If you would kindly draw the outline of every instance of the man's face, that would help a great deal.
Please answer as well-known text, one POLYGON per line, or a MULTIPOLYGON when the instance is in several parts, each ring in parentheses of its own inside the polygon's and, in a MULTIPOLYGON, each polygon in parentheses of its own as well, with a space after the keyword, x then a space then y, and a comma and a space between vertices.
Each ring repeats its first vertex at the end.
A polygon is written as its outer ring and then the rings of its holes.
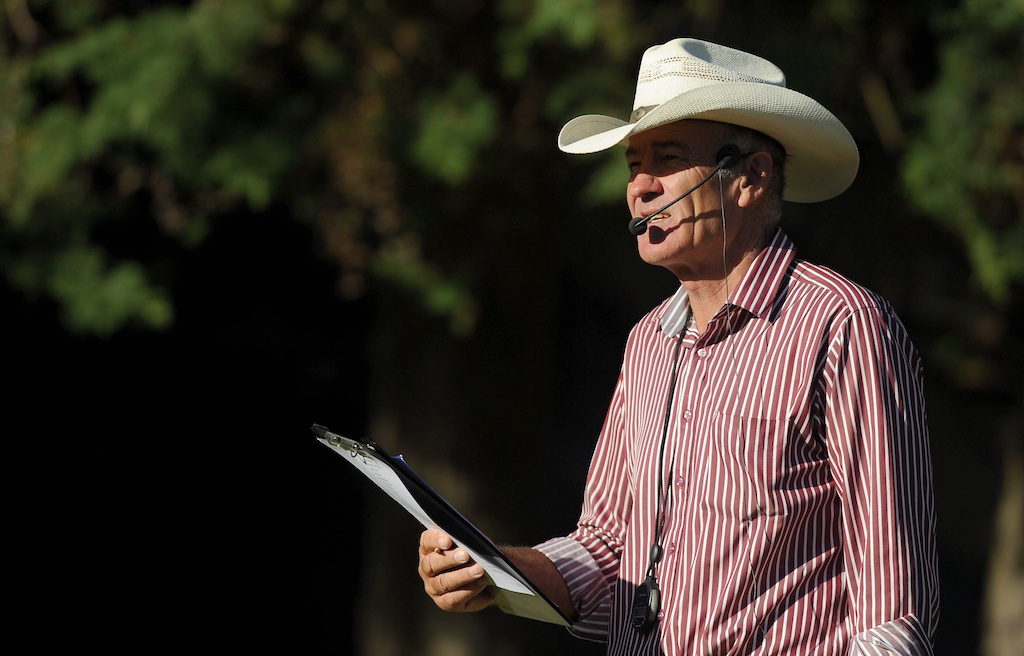
MULTIPOLYGON (((632 217, 647 216, 700 182, 716 164, 715 155, 719 147, 728 140, 729 130, 723 125, 704 121, 684 120, 665 125, 631 136, 626 153, 630 176, 625 197, 632 217)), ((723 245, 721 209, 723 197, 727 209, 728 243, 733 242, 741 222, 735 211, 739 183, 734 179, 712 180, 650 221, 647 232, 637 238, 639 254, 644 261, 672 270, 681 279, 701 279, 708 275, 721 274, 723 245)))

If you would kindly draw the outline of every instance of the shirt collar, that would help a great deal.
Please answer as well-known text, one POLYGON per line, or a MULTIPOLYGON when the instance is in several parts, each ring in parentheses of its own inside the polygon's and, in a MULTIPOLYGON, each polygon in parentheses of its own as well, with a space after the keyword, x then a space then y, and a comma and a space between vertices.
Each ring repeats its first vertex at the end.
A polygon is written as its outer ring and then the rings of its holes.
MULTIPOLYGON (((728 304, 743 308, 756 317, 761 317, 769 311, 774 302, 785 275, 796 255, 796 248, 791 239, 779 227, 768 246, 759 253, 739 284, 731 293, 728 304)), ((670 299, 660 322, 661 331, 672 338, 685 328, 688 318, 689 303, 687 290, 681 285, 670 299)))
POLYGON ((688 293, 684 286, 680 285, 678 289, 670 299, 665 312, 660 321, 660 327, 663 333, 669 337, 673 337, 677 335, 684 329, 689 318, 689 306, 688 293))

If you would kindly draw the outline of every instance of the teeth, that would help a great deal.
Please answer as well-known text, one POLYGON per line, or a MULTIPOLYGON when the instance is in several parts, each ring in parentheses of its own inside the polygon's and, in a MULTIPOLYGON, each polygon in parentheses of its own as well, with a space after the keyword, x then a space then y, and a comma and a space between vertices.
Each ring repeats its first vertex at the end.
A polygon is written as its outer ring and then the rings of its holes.
POLYGON ((652 216, 649 220, 653 221, 663 219, 663 218, 667 218, 670 216, 667 212, 663 212, 656 215, 652 216))

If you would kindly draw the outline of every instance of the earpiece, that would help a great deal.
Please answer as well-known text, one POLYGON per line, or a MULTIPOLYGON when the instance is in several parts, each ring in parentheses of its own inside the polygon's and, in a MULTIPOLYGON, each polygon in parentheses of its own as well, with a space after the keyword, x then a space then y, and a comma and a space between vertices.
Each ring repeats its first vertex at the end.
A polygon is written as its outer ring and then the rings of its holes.
POLYGON ((728 143, 721 146, 716 153, 716 161, 719 169, 730 169, 738 165, 741 159, 742 155, 739 148, 734 144, 728 143))

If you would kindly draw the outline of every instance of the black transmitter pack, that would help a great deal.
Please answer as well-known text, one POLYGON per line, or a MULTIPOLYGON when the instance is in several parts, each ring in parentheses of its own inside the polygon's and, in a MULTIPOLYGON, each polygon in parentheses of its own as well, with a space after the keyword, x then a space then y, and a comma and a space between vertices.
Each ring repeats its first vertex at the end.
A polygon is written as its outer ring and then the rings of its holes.
POLYGON ((631 621, 634 628, 642 632, 647 632, 657 623, 660 606, 660 590, 653 575, 648 575, 644 583, 637 587, 632 604, 631 615, 631 621))

